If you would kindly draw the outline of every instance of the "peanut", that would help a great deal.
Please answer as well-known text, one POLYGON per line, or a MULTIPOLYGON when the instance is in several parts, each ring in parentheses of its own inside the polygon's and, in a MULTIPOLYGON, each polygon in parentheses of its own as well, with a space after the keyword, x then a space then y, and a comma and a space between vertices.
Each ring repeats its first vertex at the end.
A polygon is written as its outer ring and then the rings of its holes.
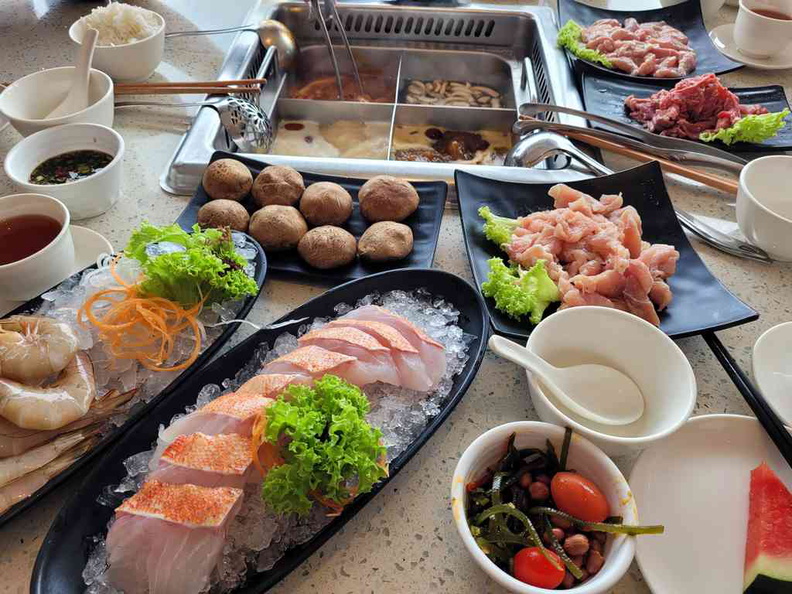
POLYGON ((531 498, 537 501, 543 501, 547 499, 550 495, 550 491, 549 487, 545 484, 537 481, 532 483, 529 488, 529 491, 531 498))
POLYGON ((577 534, 568 537, 564 540, 563 545, 564 550, 571 556, 577 556, 584 555, 588 552, 590 547, 588 538, 582 534, 577 534))
POLYGON ((602 567, 604 563, 604 558, 599 552, 591 550, 589 553, 585 568, 588 573, 592 575, 596 574, 602 567))

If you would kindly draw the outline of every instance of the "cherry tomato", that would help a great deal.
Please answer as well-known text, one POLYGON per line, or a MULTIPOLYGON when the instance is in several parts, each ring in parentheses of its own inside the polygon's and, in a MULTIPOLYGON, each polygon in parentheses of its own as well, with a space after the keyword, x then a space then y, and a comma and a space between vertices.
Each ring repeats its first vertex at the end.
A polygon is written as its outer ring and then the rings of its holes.
POLYGON ((547 554, 556 562, 556 567, 544 556, 538 547, 529 547, 521 550, 515 555, 513 565, 514 577, 523 582, 533 586, 550 589, 554 589, 560 585, 565 575, 565 570, 562 560, 552 551, 546 550, 547 554))
POLYGON ((569 472, 558 472, 551 481, 551 494, 558 509, 585 521, 592 522, 603 522, 609 515, 609 505, 604 495, 597 485, 588 479, 578 474, 569 472))

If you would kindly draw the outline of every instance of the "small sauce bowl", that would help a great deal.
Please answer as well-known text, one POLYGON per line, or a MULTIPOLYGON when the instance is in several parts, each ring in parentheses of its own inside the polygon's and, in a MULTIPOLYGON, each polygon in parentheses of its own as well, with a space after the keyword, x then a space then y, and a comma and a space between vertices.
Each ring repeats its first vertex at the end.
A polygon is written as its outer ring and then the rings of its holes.
POLYGON ((575 414, 546 392, 539 381, 527 371, 529 392, 538 416, 544 421, 573 428, 575 432, 586 437, 611 455, 619 455, 642 449, 679 429, 691 415, 696 402, 697 390, 695 377, 688 359, 675 342, 658 328, 633 314, 610 308, 591 306, 581 306, 558 311, 544 319, 531 333, 526 347, 556 367, 587 363, 608 365, 624 373, 636 382, 644 397, 645 409, 643 416, 630 424, 618 426, 600 424, 575 414))

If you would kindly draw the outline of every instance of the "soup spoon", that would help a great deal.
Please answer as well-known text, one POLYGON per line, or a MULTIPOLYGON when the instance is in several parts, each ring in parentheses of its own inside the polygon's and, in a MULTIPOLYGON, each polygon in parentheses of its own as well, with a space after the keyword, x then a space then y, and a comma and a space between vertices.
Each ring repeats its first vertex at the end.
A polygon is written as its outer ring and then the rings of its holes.
POLYGON ((637 420, 643 415, 645 406, 643 396, 639 388, 629 376, 611 367, 597 364, 584 364, 561 368, 554 367, 530 350, 500 336, 494 335, 488 341, 489 348, 498 355, 527 369, 538 376, 544 385, 562 404, 575 413, 592 421, 606 425, 627 425, 637 420))
POLYGON ((98 37, 98 32, 94 29, 87 29, 84 35, 79 49, 70 87, 65 98, 45 117, 50 118, 56 118, 70 115, 87 108, 89 103, 89 93, 90 73, 94 52, 98 37))

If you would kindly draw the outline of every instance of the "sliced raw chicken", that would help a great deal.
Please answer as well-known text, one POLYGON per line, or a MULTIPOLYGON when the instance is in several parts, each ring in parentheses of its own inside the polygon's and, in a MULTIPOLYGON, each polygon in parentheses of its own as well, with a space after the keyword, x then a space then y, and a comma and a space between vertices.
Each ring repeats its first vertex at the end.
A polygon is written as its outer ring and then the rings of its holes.
POLYGON ((429 373, 416 348, 398 331, 386 323, 368 320, 361 320, 344 317, 328 323, 328 327, 352 327, 367 333, 376 339, 382 345, 390 349, 393 360, 397 367, 401 385, 409 389, 420 391, 425 391, 432 388, 432 381, 429 373))
POLYGON ((443 345, 432 339, 422 330, 403 317, 397 315, 382 307, 372 305, 368 305, 356 309, 339 318, 339 320, 350 319, 355 319, 379 322, 389 325, 395 329, 410 342, 413 347, 417 349, 425 366, 431 381, 431 386, 435 387, 445 373, 446 367, 445 349, 443 345))
POLYGON ((247 481, 258 478, 252 463, 251 450, 251 438, 235 434, 207 435, 199 432, 187 435, 180 435, 165 449, 159 459, 158 467, 149 475, 148 479, 173 484, 190 484, 208 487, 230 487, 243 488, 247 481))
POLYGON ((351 364, 356 361, 356 357, 330 351, 315 345, 310 345, 298 348, 291 352, 270 362, 263 369, 263 374, 297 374, 307 378, 319 378, 327 374, 333 374, 346 379, 346 374, 351 364))
POLYGON ((324 327, 307 333, 299 339, 299 345, 304 346, 318 346, 333 352, 351 356, 356 359, 345 371, 345 379, 355 385, 362 386, 379 381, 393 385, 401 385, 399 374, 390 350, 369 334, 359 329, 350 327, 324 327))
POLYGON ((174 485, 149 480, 116 510, 116 520, 109 530, 106 542, 109 566, 107 573, 111 585, 127 594, 196 594, 208 586, 211 574, 222 557, 228 523, 238 511, 243 493, 241 489, 226 487, 209 488, 195 485, 174 485))

